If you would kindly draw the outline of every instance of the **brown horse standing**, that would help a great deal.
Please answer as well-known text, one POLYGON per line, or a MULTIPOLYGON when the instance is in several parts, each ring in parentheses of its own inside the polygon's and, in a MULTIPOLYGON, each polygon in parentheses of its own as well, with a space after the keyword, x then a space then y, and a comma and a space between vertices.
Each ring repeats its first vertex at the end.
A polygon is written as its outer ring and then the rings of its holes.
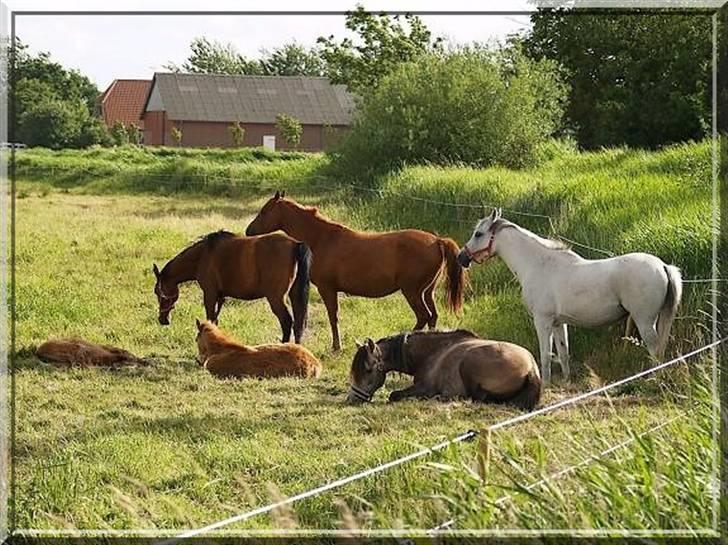
POLYGON ((317 287, 327 309, 333 337, 333 350, 339 350, 341 345, 338 328, 338 292, 373 298, 383 297, 401 290, 416 316, 415 329, 422 329, 426 324, 431 328, 436 327, 438 317, 433 292, 443 266, 447 267, 446 294, 448 306, 456 312, 461 308, 463 290, 466 279, 464 270, 457 262, 458 246, 452 239, 438 237, 431 233, 413 229, 379 233, 359 232, 332 221, 320 214, 316 208, 305 207, 277 192, 262 208, 246 230, 247 236, 281 230, 298 240, 305 242, 312 250, 311 280, 317 287))
POLYGON ((249 300, 265 297, 280 323, 282 331, 282 342, 288 342, 293 327, 295 341, 300 343, 307 321, 309 289, 310 252, 307 246, 282 233, 251 237, 242 237, 226 231, 219 231, 207 235, 181 252, 166 264, 160 272, 156 264, 152 265, 156 280, 154 291, 159 301, 159 324, 169 325, 169 315, 179 296, 178 284, 196 280, 202 289, 207 320, 216 321, 226 297, 249 300), (293 313, 293 319, 285 303, 285 296, 288 292, 293 313))

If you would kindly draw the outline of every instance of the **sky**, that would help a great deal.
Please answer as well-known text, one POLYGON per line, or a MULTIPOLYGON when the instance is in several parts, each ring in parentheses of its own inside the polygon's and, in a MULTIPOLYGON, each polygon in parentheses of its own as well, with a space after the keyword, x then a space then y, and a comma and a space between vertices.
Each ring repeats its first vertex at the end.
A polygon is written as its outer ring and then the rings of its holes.
MULTIPOLYGON (((103 90, 116 78, 151 78, 154 71, 162 71, 168 62, 180 63, 188 57, 191 39, 200 36, 231 43, 247 57, 258 57, 262 48, 271 49, 291 41, 312 46, 320 35, 347 36, 342 15, 245 15, 143 16, 21 15, 16 17, 16 33, 32 52, 48 51, 53 59, 66 67, 78 69, 103 90)), ((205 10, 270 10, 343 11, 354 8, 356 1, 308 0, 302 9, 300 0, 270 0, 264 3, 248 1, 212 0, 202 3, 197 0, 128 0, 113 3, 87 0, 4 0, 11 11, 67 10, 205 10)), ((508 13, 501 15, 422 15, 423 19, 434 35, 444 37, 455 43, 486 42, 503 39, 509 34, 527 29, 529 25, 529 16, 508 13)), ((517 11, 530 9, 527 0, 492 0, 486 3, 469 0, 451 0, 446 4, 439 0, 359 0, 369 10, 465 11, 470 10, 517 11)))

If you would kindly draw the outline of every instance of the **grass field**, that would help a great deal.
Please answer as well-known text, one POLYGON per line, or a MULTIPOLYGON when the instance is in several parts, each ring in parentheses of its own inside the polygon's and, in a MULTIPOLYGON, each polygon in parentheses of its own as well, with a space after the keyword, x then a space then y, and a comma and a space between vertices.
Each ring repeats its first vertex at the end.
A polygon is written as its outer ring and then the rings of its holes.
MULTIPOLYGON (((504 206, 504 216, 545 235, 550 225, 541 218, 516 215, 514 211, 550 215, 558 234, 611 252, 648 251, 680 266, 688 278, 708 277, 710 270, 710 161, 708 144, 686 145, 655 153, 617 150, 581 154, 554 144, 538 168, 524 170, 412 167, 357 189, 332 179, 326 157, 239 152, 189 153, 172 150, 147 153, 132 149, 53 153, 30 150, 18 155, 17 239, 16 488, 15 504, 18 528, 167 529, 204 525, 383 462, 475 427, 480 428, 517 413, 505 407, 416 401, 386 406, 386 392, 404 384, 405 378, 393 378, 370 406, 350 407, 343 404, 355 339, 376 338, 412 327, 414 319, 400 294, 378 301, 343 296, 340 313, 343 353, 332 355, 326 313, 314 288, 306 345, 322 360, 325 372, 319 381, 220 381, 206 374, 195 364, 194 319, 203 315, 199 288, 186 285, 168 328, 157 325, 151 263, 162 264, 198 236, 220 228, 241 232, 276 185, 353 227, 372 229, 420 227, 465 240, 483 202, 504 206), (59 370, 38 362, 31 350, 46 338, 69 335, 120 345, 150 359, 151 365, 115 371, 87 369, 59 370), (474 208, 454 208, 456 201, 474 208)), ((469 443, 297 504, 294 509, 257 517, 234 528, 429 528, 457 516, 457 528, 706 528, 712 525, 710 486, 712 459, 709 360, 703 357, 620 390, 618 394, 506 429, 496 437, 487 487, 475 474, 477 443, 469 443), (632 437, 631 445, 561 478, 556 485, 523 490, 529 483, 632 437), (665 427, 643 438, 636 435, 662 423, 665 427), (513 501, 492 504, 505 493, 514 493, 513 501)), ((473 288, 461 317, 442 312, 441 327, 467 327, 484 336, 516 342, 537 351, 536 337, 513 278, 500 262, 473 269, 473 288)), ((650 366, 644 349, 620 339, 621 324, 598 331, 571 330, 576 380, 571 384, 558 383, 545 394, 545 404, 650 366)), ((229 302, 221 315, 221 327, 250 344, 276 341, 280 328, 264 302, 229 302)), ((702 345, 707 338, 708 285, 687 286, 669 354, 702 345)), ((587 257, 599 257, 590 250, 575 248, 587 257)))

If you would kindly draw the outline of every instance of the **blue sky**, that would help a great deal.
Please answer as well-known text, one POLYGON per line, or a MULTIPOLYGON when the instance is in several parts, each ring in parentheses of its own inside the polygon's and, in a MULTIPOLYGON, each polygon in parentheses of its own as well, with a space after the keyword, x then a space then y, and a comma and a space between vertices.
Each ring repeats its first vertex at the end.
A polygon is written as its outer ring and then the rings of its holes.
MULTIPOLYGON (((66 66, 79 69, 103 89, 115 78, 148 78, 170 61, 182 62, 188 54, 190 41, 197 36, 205 36, 233 44, 247 56, 257 57, 261 48, 271 48, 293 40, 312 46, 318 36, 333 34, 340 37, 345 35, 344 16, 213 16, 56 16, 17 17, 17 35, 35 51, 49 51, 54 59, 66 66)), ((190 0, 128 0, 113 3, 87 0, 5 0, 11 10, 248 10, 264 9, 279 11, 301 9, 301 3, 294 0, 271 0, 263 5, 259 2, 223 0, 210 0, 204 3, 190 0)), ((438 15, 422 17, 433 32, 457 43, 501 40, 511 33, 528 28, 528 17, 507 15, 487 16, 457 15, 438 15)), ((440 0, 408 0, 372 1, 362 0, 362 4, 370 10, 527 10, 530 6, 526 0, 480 2, 456 0, 444 3, 440 0)), ((305 10, 344 10, 353 8, 356 2, 335 2, 331 0, 305 2, 305 10)))

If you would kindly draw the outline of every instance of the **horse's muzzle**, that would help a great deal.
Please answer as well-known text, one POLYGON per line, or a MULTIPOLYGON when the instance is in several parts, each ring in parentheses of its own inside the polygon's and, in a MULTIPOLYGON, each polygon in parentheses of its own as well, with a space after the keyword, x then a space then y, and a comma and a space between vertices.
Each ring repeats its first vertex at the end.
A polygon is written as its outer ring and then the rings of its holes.
POLYGON ((159 324, 162 325, 168 325, 170 324, 169 315, 167 314, 160 314, 158 317, 159 324))
POLYGON ((346 400, 347 404, 360 404, 370 402, 372 398, 372 395, 359 388, 355 387, 350 387, 346 400))
POLYGON ((472 260, 470 256, 469 256, 464 248, 458 253, 457 260, 458 264, 464 268, 468 268, 470 265, 472 260))
POLYGON ((258 234, 251 223, 246 229, 245 234, 247 236, 255 236, 258 234))

